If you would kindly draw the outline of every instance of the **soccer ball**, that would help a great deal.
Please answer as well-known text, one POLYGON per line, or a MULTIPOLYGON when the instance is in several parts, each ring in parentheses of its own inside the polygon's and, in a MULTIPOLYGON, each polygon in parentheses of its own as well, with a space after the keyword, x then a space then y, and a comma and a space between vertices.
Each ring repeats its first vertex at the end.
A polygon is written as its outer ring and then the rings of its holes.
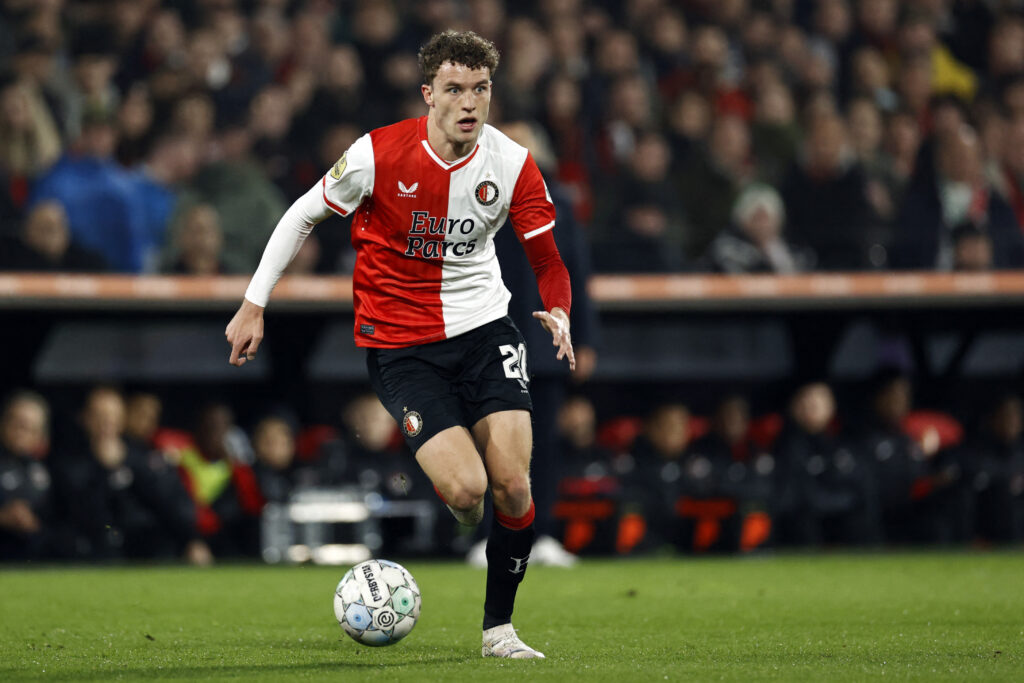
POLYGON ((419 588, 410 573, 401 565, 387 560, 371 559, 355 566, 347 572, 337 586, 334 598, 334 611, 340 625, 347 634, 359 643, 370 646, 384 646, 394 644, 406 636, 415 625, 420 613, 421 599, 419 588))

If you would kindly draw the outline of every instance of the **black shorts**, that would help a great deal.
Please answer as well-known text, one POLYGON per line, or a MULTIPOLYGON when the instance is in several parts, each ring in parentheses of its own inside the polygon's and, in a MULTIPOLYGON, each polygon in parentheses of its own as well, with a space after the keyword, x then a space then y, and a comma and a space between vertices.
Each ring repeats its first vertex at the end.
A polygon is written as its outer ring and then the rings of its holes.
POLYGON ((509 317, 504 317, 453 338, 427 344, 397 349, 369 348, 367 354, 367 364, 371 385, 383 404, 398 423, 408 445, 414 453, 435 434, 454 426, 470 428, 485 416, 495 412, 519 409, 531 411, 532 404, 528 389, 529 379, 524 338, 509 317))

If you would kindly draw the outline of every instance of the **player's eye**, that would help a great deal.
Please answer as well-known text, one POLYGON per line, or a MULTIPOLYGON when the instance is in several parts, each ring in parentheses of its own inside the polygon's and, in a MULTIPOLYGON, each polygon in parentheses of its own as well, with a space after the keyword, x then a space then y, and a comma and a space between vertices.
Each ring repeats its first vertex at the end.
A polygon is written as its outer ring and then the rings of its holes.
POLYGON ((452 87, 448 89, 448 92, 452 94, 458 94, 458 88, 454 87, 452 87))

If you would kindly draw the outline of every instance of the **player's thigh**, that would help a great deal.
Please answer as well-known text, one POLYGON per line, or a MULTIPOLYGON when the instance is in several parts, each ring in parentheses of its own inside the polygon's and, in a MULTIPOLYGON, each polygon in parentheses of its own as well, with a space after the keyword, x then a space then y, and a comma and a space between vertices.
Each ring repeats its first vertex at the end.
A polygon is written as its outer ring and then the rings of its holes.
POLYGON ((509 411, 532 411, 532 403, 529 390, 529 377, 526 344, 521 334, 512 321, 506 317, 489 323, 466 335, 462 364, 455 386, 469 420, 467 424, 474 425, 491 414, 509 411))
POLYGON ((417 462, 451 506, 461 509, 471 508, 487 490, 487 475, 483 462, 472 437, 465 427, 458 426, 446 429, 433 436, 419 448, 416 454, 417 462))
POLYGON ((451 391, 451 378, 443 369, 422 356, 422 350, 412 348, 395 350, 369 349, 367 353, 367 369, 371 385, 384 406, 396 421, 409 448, 415 454, 435 436, 449 429, 461 426, 464 430, 469 424, 460 398, 451 391))
POLYGON ((473 427, 473 434, 477 447, 484 455, 484 461, 491 484, 497 486, 526 486, 528 491, 528 479, 532 446, 532 430, 530 413, 524 410, 509 410, 491 413, 480 419, 473 427))

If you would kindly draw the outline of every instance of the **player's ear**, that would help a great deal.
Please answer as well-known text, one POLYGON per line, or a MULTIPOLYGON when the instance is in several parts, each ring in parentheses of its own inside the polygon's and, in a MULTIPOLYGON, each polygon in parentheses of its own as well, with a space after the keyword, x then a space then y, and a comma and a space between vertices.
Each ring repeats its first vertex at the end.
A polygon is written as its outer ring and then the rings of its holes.
POLYGON ((432 89, 430 85, 424 84, 421 87, 421 91, 424 99, 429 108, 434 106, 432 94, 432 89))

